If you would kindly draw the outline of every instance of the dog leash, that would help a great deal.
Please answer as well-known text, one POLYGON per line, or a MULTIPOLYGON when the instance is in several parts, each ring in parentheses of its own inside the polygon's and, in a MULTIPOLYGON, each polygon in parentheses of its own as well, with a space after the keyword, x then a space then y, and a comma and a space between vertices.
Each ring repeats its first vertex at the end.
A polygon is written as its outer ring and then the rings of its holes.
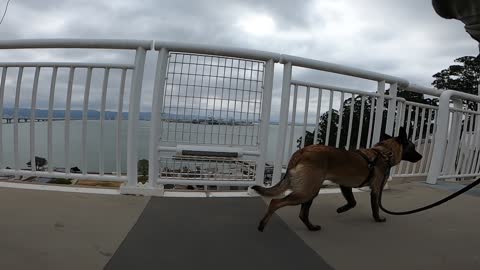
MULTIPOLYGON (((427 210, 440 205, 466 192, 476 186, 480 184, 480 177, 473 182, 463 188, 448 196, 436 202, 429 205, 418 208, 413 210, 397 212, 388 210, 383 207, 382 203, 382 199, 383 187, 380 191, 379 198, 379 206, 382 211, 388 214, 393 215, 407 215, 427 210)), ((386 169, 385 177, 383 181, 382 186, 384 186, 389 176, 391 167, 388 167, 387 171, 386 169)))

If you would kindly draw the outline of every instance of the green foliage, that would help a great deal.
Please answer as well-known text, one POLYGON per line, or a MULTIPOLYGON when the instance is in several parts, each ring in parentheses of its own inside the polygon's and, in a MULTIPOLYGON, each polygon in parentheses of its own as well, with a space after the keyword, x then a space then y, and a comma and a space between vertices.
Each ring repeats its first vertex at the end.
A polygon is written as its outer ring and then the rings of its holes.
POLYGON ((148 175, 149 165, 149 161, 146 159, 142 159, 138 161, 138 173, 143 176, 147 176, 148 175))
POLYGON ((140 175, 142 176, 138 176, 138 182, 144 184, 148 181, 148 176, 144 175, 140 175))
MULTIPOLYGON (((480 82, 480 59, 472 56, 464 56, 454 60, 457 64, 452 65, 433 75, 434 80, 432 85, 439 89, 451 89, 475 95, 478 95, 478 89, 480 82)), ((368 131, 370 120, 375 121, 374 119, 370 119, 370 113, 373 106, 371 98, 365 98, 363 118, 364 119, 360 119, 361 113, 361 98, 357 96, 353 102, 351 98, 344 101, 342 115, 341 133, 339 137, 339 147, 346 147, 348 144, 351 148, 355 149, 357 145, 357 138, 361 134, 360 148, 367 146, 368 131), (347 142, 351 105, 354 101, 354 107, 352 123, 351 138, 350 142, 347 142), (363 120, 363 125, 360 131, 360 123, 363 120)), ((315 139, 318 143, 332 146, 336 146, 337 136, 339 128, 340 111, 333 109, 322 114, 316 130, 306 132, 305 146, 312 144, 315 139), (329 118, 331 118, 330 134, 327 141, 327 133, 329 118)), ((408 106, 403 117, 405 126, 409 126, 411 132, 415 129, 416 131, 412 139, 426 138, 427 133, 432 133, 434 115, 427 110, 423 110, 423 114, 425 120, 423 124, 423 133, 419 134, 422 129, 422 111, 408 106), (410 123, 405 123, 410 115, 410 123)), ((406 91, 402 89, 398 89, 397 96, 404 98, 408 101, 429 105, 438 106, 438 99, 427 98, 422 94, 406 91)), ((385 109, 382 116, 382 124, 381 131, 383 132, 385 128, 387 113, 385 109)), ((464 101, 471 110, 476 110, 478 105, 474 102, 464 101)), ((302 137, 297 140, 297 148, 300 148, 302 137)), ((388 108, 388 101, 385 101, 384 107, 388 108)), ((389 95, 389 90, 386 90, 386 94, 389 95)))
MULTIPOLYGON (((35 163, 36 169, 37 171, 41 171, 43 168, 43 167, 47 165, 48 163, 46 159, 42 157, 35 156, 35 163)), ((31 161, 29 161, 25 164, 29 167, 31 167, 31 161)))
MULTIPOLYGON (((478 89, 480 73, 480 59, 473 56, 464 56, 453 60, 458 64, 451 65, 447 68, 433 75, 434 80, 432 85, 439 89, 448 89, 455 90, 475 95, 479 94, 478 93, 478 89)), ((468 104, 469 109, 476 110, 476 103, 472 102, 464 101, 465 104, 468 104)))
MULTIPOLYGON (((339 136, 339 147, 346 147, 347 143, 351 148, 355 149, 357 145, 357 139, 360 133, 362 134, 360 144, 361 147, 367 145, 369 121, 370 121, 370 113, 372 105, 372 98, 366 96, 364 103, 364 112, 362 117, 361 112, 362 97, 357 97, 353 100, 350 98, 345 100, 343 105, 342 116, 341 132, 339 136), (352 103, 353 101, 353 105, 352 128, 350 141, 348 142, 348 130, 350 119, 350 114, 352 103), (360 125, 360 119, 361 115, 363 120, 363 125, 361 131, 359 131, 360 125)), ((340 113, 338 110, 333 109, 321 115, 320 118, 317 129, 311 132, 307 130, 306 137, 305 146, 312 144, 315 139, 318 144, 336 146, 337 136, 339 127, 340 113), (330 131, 327 143, 327 135, 329 119, 330 119, 330 131), (319 136, 315 136, 317 131, 319 136)), ((302 137, 297 140, 297 148, 300 148, 300 145, 302 137)), ((386 115, 386 111, 383 118, 385 123, 386 115)))
POLYGON ((48 181, 48 183, 55 184, 62 184, 69 185, 71 184, 71 180, 63 178, 55 178, 48 181))
POLYGON ((144 184, 148 179, 149 163, 150 162, 146 159, 142 159, 138 161, 138 175, 139 173, 138 181, 144 184))
MULTIPOLYGON (((350 149, 356 149, 358 137, 361 133, 360 148, 368 146, 368 133, 370 121, 374 121, 376 112, 374 111, 372 120, 370 118, 372 107, 375 107, 375 100, 370 97, 365 97, 363 117, 361 113, 362 105, 362 98, 357 96, 353 101, 352 98, 346 99, 343 104, 342 117, 341 132, 339 136, 339 148, 346 148, 348 144, 350 149), (350 114, 352 102, 354 103, 352 120, 351 135, 350 141, 348 141, 348 131, 350 120, 350 114), (361 121, 363 129, 359 130, 361 121)), ((306 137, 305 146, 312 144, 316 140, 318 144, 336 146, 337 137, 339 126, 340 114, 338 110, 333 109, 321 115, 318 125, 316 130, 306 132, 306 137), (331 118, 330 131, 327 143, 327 135, 329 118, 331 118), (318 137, 315 136, 318 131, 318 137)), ((414 138, 424 138, 429 130, 428 127, 432 128, 433 115, 428 119, 429 112, 425 109, 423 112, 425 116, 424 126, 422 135, 420 134, 421 124, 421 111, 417 111, 409 106, 405 111, 404 120, 406 122, 410 113, 410 124, 406 123, 413 130, 415 123, 415 118, 417 118, 416 124, 417 126, 414 138)), ((408 101, 430 105, 437 105, 439 100, 435 99, 425 98, 423 94, 415 93, 398 89, 397 96, 404 98, 408 101)), ((381 132, 385 130, 387 114, 387 109, 382 112, 382 123, 381 132)), ((297 148, 300 148, 302 137, 297 140, 297 148)), ((386 99, 383 107, 388 108, 388 102, 386 99)), ((389 95, 389 90, 386 90, 386 94, 389 95)), ((375 124, 372 122, 372 126, 375 124)))

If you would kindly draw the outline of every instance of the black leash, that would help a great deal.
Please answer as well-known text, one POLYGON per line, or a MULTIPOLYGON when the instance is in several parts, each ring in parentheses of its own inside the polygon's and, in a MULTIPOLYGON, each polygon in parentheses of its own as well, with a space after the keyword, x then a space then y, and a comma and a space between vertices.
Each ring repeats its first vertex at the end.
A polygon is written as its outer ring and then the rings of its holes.
MULTIPOLYGON (((385 209, 382 204, 382 199, 383 187, 380 191, 379 198, 379 206, 382 211, 391 215, 406 215, 415 213, 427 210, 442 204, 466 192, 476 186, 480 184, 480 178, 478 178, 478 179, 463 188, 448 196, 436 202, 429 205, 408 211, 396 212, 385 209)), ((386 174, 383 184, 384 185, 388 178, 390 169, 389 168, 386 174)))
MULTIPOLYGON (((385 209, 382 204, 382 199, 383 189, 389 177, 391 168, 391 164, 390 160, 387 160, 387 167, 384 174, 384 178, 382 184, 382 188, 380 189, 379 200, 379 206, 382 211, 388 214, 393 215, 407 215, 427 210, 440 205, 466 192, 476 186, 480 184, 480 177, 473 182, 452 194, 432 204, 415 209, 407 211, 396 212, 385 209)), ((357 150, 357 154, 358 153, 367 161, 369 172, 367 179, 360 185, 360 187, 364 185, 369 181, 371 177, 373 172, 373 168, 374 168, 378 159, 382 154, 379 150, 375 149, 371 149, 376 151, 378 156, 371 160, 362 152, 357 150)))

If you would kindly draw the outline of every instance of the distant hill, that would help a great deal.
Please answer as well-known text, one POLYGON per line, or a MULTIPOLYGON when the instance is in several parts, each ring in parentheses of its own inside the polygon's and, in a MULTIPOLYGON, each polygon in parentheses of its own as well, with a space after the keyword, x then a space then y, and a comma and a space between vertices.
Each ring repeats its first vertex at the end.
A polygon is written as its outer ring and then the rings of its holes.
MULTIPOLYGON (((200 115, 184 115, 168 113, 162 113, 162 118, 164 119, 182 121, 189 121, 193 120, 200 121, 208 121, 217 120, 223 122, 228 122, 234 120, 230 118, 226 119, 216 118, 210 116, 200 115)), ((70 110, 70 119, 75 120, 79 120, 83 119, 83 110, 70 110)), ((87 119, 92 120, 100 120, 100 112, 96 110, 88 110, 87 115, 87 119)), ((25 108, 19 108, 18 113, 20 118, 30 118, 31 114, 31 109, 25 108)), ((48 110, 44 109, 37 109, 35 112, 36 118, 48 118, 48 110)), ((14 108, 4 108, 3 113, 3 118, 13 118, 14 112, 14 108)), ((53 110, 53 118, 60 119, 65 119, 65 110, 53 110)), ((109 111, 105 111, 105 120, 113 120, 117 119, 117 112, 109 111)), ((140 112, 140 120, 149 121, 151 120, 151 112, 140 112)), ((246 113, 243 113, 243 119, 239 119, 238 113, 235 121, 246 121, 247 116, 246 113)), ((128 118, 128 112, 123 112, 121 117, 125 120, 129 119, 128 118)), ((248 117, 248 122, 259 122, 253 120, 254 116, 250 114, 248 117)), ((279 123, 273 121, 271 123, 279 123)))
MULTIPOLYGON (((70 110, 70 118, 73 120, 79 120, 83 119, 83 110, 70 110)), ((92 120, 100 120, 100 112, 95 110, 88 110, 87 115, 87 119, 92 120)), ((18 113, 19 117, 24 118, 29 118, 31 114, 32 109, 23 108, 19 108, 18 113)), ((42 109, 35 110, 35 114, 37 118, 48 118, 48 110, 42 109)), ((53 110, 53 118, 65 118, 65 110, 53 110)), ((117 119, 117 112, 105 111, 105 119, 110 120, 117 119)), ((14 108, 4 108, 3 113, 3 117, 13 117, 14 113, 14 108)), ((151 113, 147 112, 140 112, 140 119, 148 121, 151 119, 151 113)), ((129 113, 125 112, 121 114, 123 119, 128 119, 128 114, 129 113)))

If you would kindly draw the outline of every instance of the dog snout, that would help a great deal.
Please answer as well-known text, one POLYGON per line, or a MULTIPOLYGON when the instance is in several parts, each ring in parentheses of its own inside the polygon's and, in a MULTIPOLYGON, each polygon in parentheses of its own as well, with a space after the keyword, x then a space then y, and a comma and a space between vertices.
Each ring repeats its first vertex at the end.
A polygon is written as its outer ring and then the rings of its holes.
POLYGON ((421 160, 423 157, 422 155, 417 152, 416 154, 413 162, 417 162, 421 160))

